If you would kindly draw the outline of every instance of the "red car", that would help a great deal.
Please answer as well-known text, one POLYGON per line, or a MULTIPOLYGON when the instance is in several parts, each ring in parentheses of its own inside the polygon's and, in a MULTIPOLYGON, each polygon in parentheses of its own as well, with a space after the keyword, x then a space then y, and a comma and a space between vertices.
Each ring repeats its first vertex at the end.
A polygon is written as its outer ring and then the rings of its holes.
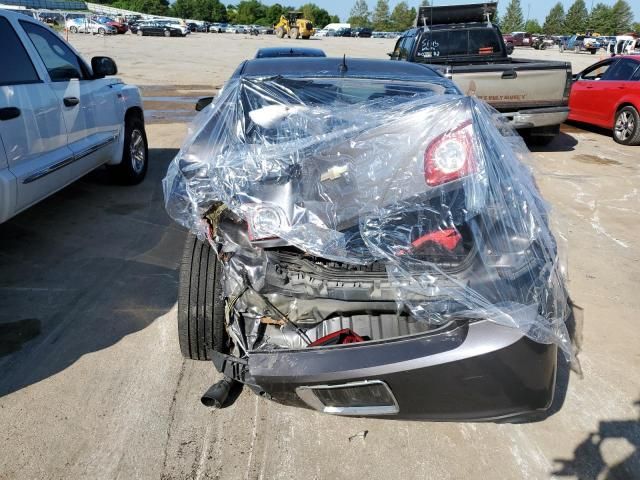
POLYGON ((568 119, 591 124, 613 130, 613 139, 620 144, 629 145, 640 145, 640 56, 617 56, 596 63, 575 76, 570 95, 569 104, 570 111, 568 119))
POLYGON ((104 16, 96 16, 92 18, 97 22, 108 25, 116 28, 118 34, 125 34, 128 30, 128 26, 125 24, 116 21, 108 17, 104 16))

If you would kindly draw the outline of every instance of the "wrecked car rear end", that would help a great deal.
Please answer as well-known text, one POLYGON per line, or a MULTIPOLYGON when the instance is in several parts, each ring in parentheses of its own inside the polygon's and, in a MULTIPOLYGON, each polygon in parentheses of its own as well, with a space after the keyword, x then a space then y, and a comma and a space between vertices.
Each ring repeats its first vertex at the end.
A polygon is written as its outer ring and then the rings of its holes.
POLYGON ((453 84, 424 66, 363 60, 301 59, 295 74, 285 73, 279 60, 254 60, 242 67, 211 106, 201 112, 165 180, 167 211, 213 247, 221 265, 220 294, 224 299, 224 326, 230 341, 229 350, 211 353, 217 369, 269 399, 334 414, 446 420, 497 419, 548 408, 553 397, 557 345, 570 354, 565 321, 567 306, 556 246, 545 205, 525 164, 526 149, 517 135, 497 119, 492 109, 474 98, 461 96, 453 84))

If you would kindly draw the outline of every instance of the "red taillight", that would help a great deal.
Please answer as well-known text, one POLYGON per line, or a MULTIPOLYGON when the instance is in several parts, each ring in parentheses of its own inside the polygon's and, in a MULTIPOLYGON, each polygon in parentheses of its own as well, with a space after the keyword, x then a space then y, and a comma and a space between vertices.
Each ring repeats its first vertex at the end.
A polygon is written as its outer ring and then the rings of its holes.
POLYGON ((458 179, 476 171, 476 163, 474 158, 472 142, 472 128, 470 123, 466 123, 454 130, 443 133, 430 144, 424 155, 424 172, 427 185, 436 186, 458 179))

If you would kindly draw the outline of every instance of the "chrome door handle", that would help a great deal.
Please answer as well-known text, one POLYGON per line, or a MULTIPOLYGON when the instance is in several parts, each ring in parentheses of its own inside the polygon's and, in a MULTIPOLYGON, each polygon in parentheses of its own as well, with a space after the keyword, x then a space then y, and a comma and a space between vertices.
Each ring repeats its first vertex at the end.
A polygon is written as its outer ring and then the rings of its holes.
POLYGON ((77 97, 65 97, 63 100, 64 105, 68 107, 70 107, 78 105, 80 101, 77 97))

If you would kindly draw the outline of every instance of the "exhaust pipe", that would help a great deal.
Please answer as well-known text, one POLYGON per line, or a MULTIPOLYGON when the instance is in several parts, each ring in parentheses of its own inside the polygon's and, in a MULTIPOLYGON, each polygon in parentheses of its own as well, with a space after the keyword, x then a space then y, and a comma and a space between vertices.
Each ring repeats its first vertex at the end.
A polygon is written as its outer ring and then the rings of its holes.
POLYGON ((204 406, 210 407, 218 409, 222 407, 226 401, 230 391, 238 382, 230 377, 225 376, 222 380, 214 384, 205 392, 201 398, 201 401, 204 406))

